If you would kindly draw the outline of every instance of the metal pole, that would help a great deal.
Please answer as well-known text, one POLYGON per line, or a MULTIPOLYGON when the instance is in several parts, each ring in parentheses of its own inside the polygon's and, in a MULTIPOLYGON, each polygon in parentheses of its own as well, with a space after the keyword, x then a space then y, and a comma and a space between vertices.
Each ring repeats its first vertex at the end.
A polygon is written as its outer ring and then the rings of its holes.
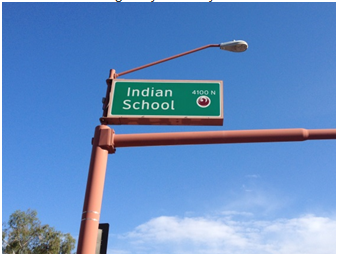
POLYGON ((301 128, 295 129, 280 129, 258 130, 248 130, 226 131, 215 131, 193 132, 163 133, 131 134, 116 134, 114 137, 114 141, 115 147, 125 147, 148 146, 175 145, 207 144, 236 143, 274 142, 299 141, 325 139, 336 139, 336 129, 315 129, 309 130, 301 128))
POLYGON ((96 250, 96 244, 98 232, 102 199, 103 194, 106 170, 107 161, 109 153, 114 153, 115 150, 113 144, 114 131, 107 126, 101 125, 96 127, 94 137, 92 140, 92 144, 93 144, 88 177, 81 222, 78 243, 77 254, 94 254, 96 250))
POLYGON ((220 44, 209 44, 189 51, 172 56, 158 61, 135 68, 127 71, 116 74, 115 73, 115 78, 123 75, 137 71, 148 67, 162 63, 179 57, 187 55, 207 48, 214 47, 220 47, 220 44))
POLYGON ((108 154, 115 152, 115 147, 149 146, 168 145, 212 144, 220 143, 240 143, 273 142, 298 141, 324 139, 336 139, 336 129, 315 129, 309 130, 300 128, 294 129, 247 130, 229 131, 182 132, 176 133, 127 134, 115 135, 113 130, 104 125, 96 126, 94 137, 92 141, 93 145, 83 209, 77 251, 78 254, 94 254, 96 249, 96 245, 100 216, 101 206, 104 187, 106 169, 108 154))

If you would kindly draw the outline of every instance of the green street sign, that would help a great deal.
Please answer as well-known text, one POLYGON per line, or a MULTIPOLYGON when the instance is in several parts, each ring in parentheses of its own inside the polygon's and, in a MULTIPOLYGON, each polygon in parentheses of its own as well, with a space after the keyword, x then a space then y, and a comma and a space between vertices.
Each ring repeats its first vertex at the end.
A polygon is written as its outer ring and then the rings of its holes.
POLYGON ((128 124, 163 125, 223 125, 223 81, 171 80, 137 80, 113 79, 109 96, 109 104, 107 110, 107 116, 104 116, 100 119, 103 124, 128 124))

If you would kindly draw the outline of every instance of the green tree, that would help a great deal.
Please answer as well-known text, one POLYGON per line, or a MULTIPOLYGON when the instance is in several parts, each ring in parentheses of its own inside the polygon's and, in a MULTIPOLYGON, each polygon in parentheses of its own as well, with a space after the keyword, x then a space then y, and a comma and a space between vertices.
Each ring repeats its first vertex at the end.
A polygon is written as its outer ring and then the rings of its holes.
POLYGON ((75 239, 68 233, 64 234, 47 225, 42 225, 40 221, 37 217, 37 211, 29 209, 26 212, 18 210, 11 214, 8 223, 3 223, 2 238, 2 253, 29 254, 70 254, 75 247, 75 239))

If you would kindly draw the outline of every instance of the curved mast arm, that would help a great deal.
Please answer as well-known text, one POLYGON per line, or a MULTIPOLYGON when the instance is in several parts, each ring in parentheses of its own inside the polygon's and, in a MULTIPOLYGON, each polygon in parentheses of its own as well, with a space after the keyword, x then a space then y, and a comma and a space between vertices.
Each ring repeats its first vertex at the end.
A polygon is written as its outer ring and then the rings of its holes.
POLYGON ((220 44, 209 44, 189 51, 172 56, 158 61, 153 62, 149 64, 144 65, 133 69, 116 74, 115 73, 115 77, 110 77, 112 78, 116 78, 123 75, 137 71, 148 67, 162 63, 176 58, 181 57, 185 55, 193 53, 207 48, 214 47, 220 47, 220 44))

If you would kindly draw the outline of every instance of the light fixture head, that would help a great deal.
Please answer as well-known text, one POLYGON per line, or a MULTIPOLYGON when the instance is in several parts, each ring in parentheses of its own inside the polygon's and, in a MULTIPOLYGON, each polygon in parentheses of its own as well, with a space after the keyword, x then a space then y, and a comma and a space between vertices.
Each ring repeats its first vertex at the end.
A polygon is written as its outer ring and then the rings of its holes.
POLYGON ((233 40, 233 41, 222 43, 220 45, 220 49, 221 49, 233 52, 243 52, 248 49, 248 45, 245 41, 241 40, 233 40))

